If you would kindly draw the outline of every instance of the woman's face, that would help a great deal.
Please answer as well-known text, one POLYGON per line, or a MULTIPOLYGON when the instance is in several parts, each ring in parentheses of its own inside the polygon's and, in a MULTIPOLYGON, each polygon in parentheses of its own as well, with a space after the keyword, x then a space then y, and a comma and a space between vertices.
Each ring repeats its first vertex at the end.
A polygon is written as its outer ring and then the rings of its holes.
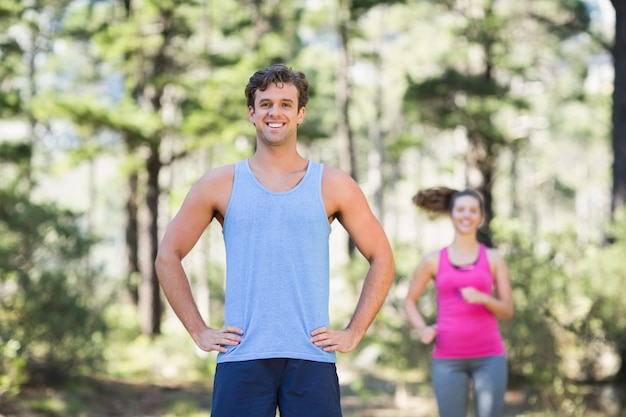
POLYGON ((450 214, 452 222, 457 233, 464 234, 474 234, 483 222, 484 218, 480 207, 480 203, 474 196, 467 195, 456 198, 450 214))

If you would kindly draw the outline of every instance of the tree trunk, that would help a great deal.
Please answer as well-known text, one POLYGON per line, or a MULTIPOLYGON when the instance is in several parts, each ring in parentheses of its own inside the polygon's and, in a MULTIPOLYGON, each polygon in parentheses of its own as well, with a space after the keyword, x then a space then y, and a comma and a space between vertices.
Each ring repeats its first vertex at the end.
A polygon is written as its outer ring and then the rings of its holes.
POLYGON ((384 100, 382 98, 381 72, 379 65, 378 70, 379 76, 375 90, 375 94, 374 103, 377 103, 376 108, 376 115, 373 119, 369 129, 370 134, 370 138, 373 143, 368 162, 369 181, 373 186, 374 193, 372 204, 372 209, 382 223, 384 204, 384 182, 385 146, 383 133, 381 129, 382 119, 382 109, 381 104, 384 100))
POLYGON ((484 202, 485 218, 482 226, 478 229, 477 236, 478 240, 487 246, 492 248, 493 244, 491 235, 490 224, 494 216, 493 203, 493 194, 492 190, 493 186, 493 166, 489 163, 485 163, 481 169, 483 179, 483 183, 478 189, 481 194, 482 194, 484 202))
MULTIPOLYGON (((339 110, 338 126, 338 130, 341 140, 346 144, 347 150, 340 152, 341 158, 341 168, 346 170, 352 177, 356 181, 358 181, 358 176, 356 164, 356 149, 352 130, 350 124, 350 116, 349 111, 350 99, 349 72, 350 60, 348 27, 350 20, 350 0, 344 0, 340 2, 340 13, 338 27, 341 42, 340 61, 337 78, 337 102, 339 110)), ((348 241, 348 253, 351 257, 355 252, 355 246, 350 238, 348 241)))
MULTIPOLYGON (((613 184, 611 204, 611 215, 613 219, 620 210, 626 209, 626 3, 622 0, 611 0, 616 12, 615 25, 615 39, 613 49, 614 73, 613 110, 612 114, 613 118, 612 144, 614 157, 613 168, 613 184)), ((626 382, 626 342, 618 346, 621 361, 621 365, 616 377, 616 381, 626 382)))
POLYGON ((141 261, 142 267, 142 281, 140 286, 139 303, 141 332, 150 336, 160 334, 161 316, 163 309, 159 283, 154 264, 158 249, 158 201, 160 192, 159 187, 159 177, 162 166, 158 144, 150 148, 150 155, 147 161, 147 175, 148 173, 146 198, 147 216, 147 228, 148 232, 146 241, 148 248, 140 254, 146 258, 141 261))
POLYGON ((139 252, 138 235, 139 231, 138 216, 138 176, 137 172, 133 172, 128 179, 128 194, 126 202, 126 231, 125 235, 126 243, 126 250, 128 259, 127 264, 127 289, 134 304, 137 305, 139 299, 138 286, 141 275, 139 260, 139 252))
POLYGON ((494 215, 493 202, 493 183, 495 162, 498 157, 497 150, 487 142, 489 139, 482 137, 482 132, 468 132, 468 138, 473 148, 469 155, 470 159, 470 164, 478 169, 481 175, 481 183, 476 186, 476 190, 482 195, 484 206, 484 222, 477 232, 477 239, 489 247, 493 245, 490 228, 491 221, 494 215))
POLYGON ((614 157, 613 166, 613 183, 611 205, 611 215, 613 219, 617 213, 626 206, 626 3, 622 0, 611 0, 616 10, 615 31, 615 40, 613 49, 614 72, 615 76, 614 81, 613 104, 612 117, 613 121, 612 144, 614 157))
MULTIPOLYGON (((163 131, 161 135, 148 145, 149 154, 146 164, 147 175, 146 194, 147 220, 146 218, 147 232, 145 242, 148 247, 141 251, 139 255, 146 258, 140 260, 142 267, 142 280, 139 291, 139 310, 142 333, 150 335, 158 335, 161 331, 161 322, 163 307, 160 287, 154 263, 157 254, 159 241, 158 224, 158 205, 160 194, 159 178, 162 166, 160 151, 160 143, 163 138, 163 131)), ((163 106, 163 85, 148 84, 166 75, 169 63, 167 55, 167 47, 171 44, 173 14, 173 10, 161 10, 160 15, 162 44, 152 59, 150 76, 141 83, 141 94, 149 105, 148 110, 160 114, 163 106)))
POLYGON ((370 181, 373 185, 374 192, 373 201, 373 210, 381 223, 383 221, 384 213, 384 192, 386 184, 385 168, 387 163, 386 147, 385 140, 386 135, 382 127, 383 123, 384 84, 384 63, 381 56, 383 47, 380 42, 376 42, 373 55, 373 59, 377 75, 373 102, 376 103, 376 112, 369 129, 371 138, 373 144, 369 163, 370 181))

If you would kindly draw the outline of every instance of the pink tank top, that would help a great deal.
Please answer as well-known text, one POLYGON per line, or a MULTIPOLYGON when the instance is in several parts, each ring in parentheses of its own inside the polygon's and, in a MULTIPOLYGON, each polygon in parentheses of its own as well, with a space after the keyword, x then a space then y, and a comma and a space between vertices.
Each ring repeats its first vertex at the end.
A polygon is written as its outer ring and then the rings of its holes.
POLYGON ((497 318, 485 306, 478 304, 471 304, 464 301, 460 292, 461 287, 472 286, 480 291, 492 295, 494 282, 488 260, 486 247, 481 244, 477 261, 473 264, 456 267, 449 260, 447 248, 443 248, 440 252, 439 264, 435 282, 437 302, 437 334, 433 354, 433 358, 470 358, 505 354, 505 347, 499 329, 497 318))

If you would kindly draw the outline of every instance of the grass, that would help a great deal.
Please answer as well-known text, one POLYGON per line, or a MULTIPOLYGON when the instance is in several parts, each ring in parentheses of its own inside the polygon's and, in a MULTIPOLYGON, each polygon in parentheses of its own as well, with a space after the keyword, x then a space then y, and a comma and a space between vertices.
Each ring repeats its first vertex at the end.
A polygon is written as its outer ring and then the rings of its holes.
MULTIPOLYGON (((215 354, 208 354, 198 351, 187 334, 181 331, 179 326, 164 327, 165 335, 154 339, 143 337, 130 338, 127 334, 118 334, 108 338, 105 353, 107 367, 102 374, 82 377, 67 381, 35 386, 25 386, 21 393, 9 401, 0 396, 0 417, 210 417, 213 372, 215 365, 215 354)), ((399 384, 398 369, 394 373, 377 371, 373 365, 367 372, 350 364, 350 356, 341 356, 338 368, 342 384, 342 403, 345 417, 431 417, 436 415, 436 408, 428 379, 424 375, 410 383, 399 384)), ((528 405, 528 396, 521 390, 509 392, 505 416, 551 417, 565 415, 556 411, 542 411, 540 404, 528 405)), ((585 412, 585 417, 604 415, 585 412)), ((128 334, 136 334, 134 329, 129 329, 128 334)), ((123 325, 116 328, 124 330, 123 325)))
POLYGON ((81 378, 70 383, 54 387, 28 387, 17 397, 10 402, 0 405, 0 416, 38 417, 103 417, 107 416, 128 417, 171 416, 208 417, 210 413, 210 387, 197 384, 172 386, 147 383, 127 382, 97 378, 81 378))
MULTIPOLYGON (((206 382, 141 382, 101 377, 82 377, 62 384, 45 386, 28 386, 16 397, 9 402, 0 402, 0 417, 210 417, 211 384, 206 382)), ((419 396, 409 394, 398 402, 398 398, 386 391, 374 396, 374 390, 368 389, 365 397, 342 387, 344 417, 436 417, 436 406, 426 387, 419 386, 419 396)), ((567 411, 562 407, 558 410, 547 410, 537 405, 531 406, 515 397, 521 392, 508 392, 507 397, 507 405, 503 417, 541 417, 574 416, 599 417, 608 414, 588 409, 582 404, 578 404, 578 410, 567 411)), ((609 414, 617 416, 622 414, 609 414)))

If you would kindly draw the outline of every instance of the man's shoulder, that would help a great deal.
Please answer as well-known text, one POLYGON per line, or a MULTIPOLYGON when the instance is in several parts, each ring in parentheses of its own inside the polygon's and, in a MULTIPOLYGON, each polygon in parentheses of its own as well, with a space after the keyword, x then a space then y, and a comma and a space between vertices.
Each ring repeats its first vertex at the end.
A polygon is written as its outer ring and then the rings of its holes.
POLYGON ((352 177, 344 171, 338 168, 326 165, 323 165, 323 180, 326 181, 338 182, 347 181, 353 181, 352 177))
POLYGON ((199 188, 203 190, 218 190, 226 187, 230 188, 233 182, 235 170, 235 164, 230 164, 212 168, 207 171, 199 178, 193 188, 199 188))
POLYGON ((322 192, 325 204, 329 213, 335 213, 346 210, 359 210, 367 205, 367 201, 361 188, 353 178, 343 170, 333 167, 324 166, 322 178, 322 192))
POLYGON ((214 180, 222 180, 234 177, 235 168, 235 164, 233 163, 212 168, 205 172, 201 179, 214 180))

